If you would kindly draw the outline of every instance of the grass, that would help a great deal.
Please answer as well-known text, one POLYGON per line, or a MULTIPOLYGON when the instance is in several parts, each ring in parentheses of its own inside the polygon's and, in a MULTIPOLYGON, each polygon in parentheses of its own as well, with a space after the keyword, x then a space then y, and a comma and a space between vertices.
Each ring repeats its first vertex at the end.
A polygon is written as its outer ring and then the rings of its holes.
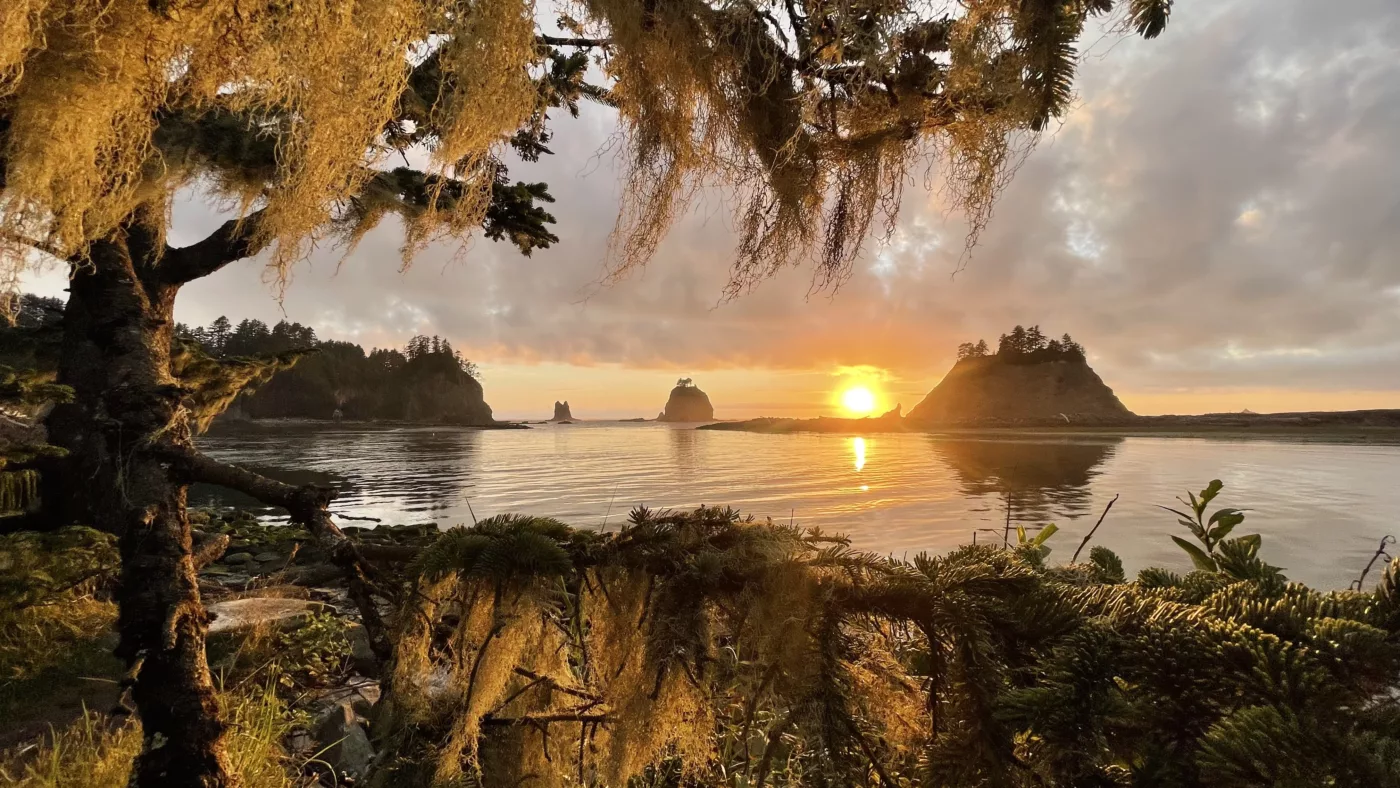
MULTIPOLYGON (((108 715, 119 699, 118 682, 124 670, 112 653, 115 640, 116 605, 70 590, 26 606, 0 603, 0 785, 17 788, 120 788, 126 785, 133 760, 143 744, 140 723, 132 717, 108 715)), ((259 631, 226 644, 234 653, 215 674, 224 688, 219 694, 230 728, 227 745, 230 767, 245 788, 289 788, 297 784, 282 743, 297 719, 277 692, 280 676, 289 669, 280 665, 279 649, 286 648, 271 631, 259 631)))
POLYGON ((118 699, 117 682, 122 673, 121 663, 112 654, 114 639, 111 629, 116 619, 116 605, 88 597, 70 598, 0 614, 0 721, 0 749, 86 716, 89 709, 110 709, 118 699))
MULTIPOLYGON (((108 716, 89 712, 68 727, 54 731, 46 740, 0 755, 0 783, 15 788, 124 788, 142 741, 140 725, 134 718, 119 722, 108 716)), ((245 788, 290 788, 296 784, 288 767, 288 756, 280 743, 291 727, 289 712, 270 685, 247 690, 220 694, 231 729, 227 747, 231 770, 245 788)))

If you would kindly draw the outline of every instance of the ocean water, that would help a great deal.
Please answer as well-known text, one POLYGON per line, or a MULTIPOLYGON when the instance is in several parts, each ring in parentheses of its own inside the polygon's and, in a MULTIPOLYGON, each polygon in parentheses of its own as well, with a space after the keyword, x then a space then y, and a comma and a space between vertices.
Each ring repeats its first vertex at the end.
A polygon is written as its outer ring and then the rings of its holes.
MULTIPOLYGON (((847 535, 857 548, 900 556, 944 551, 975 541, 1002 541, 1009 508, 1011 525, 1057 524, 1050 559, 1067 561, 1114 495, 1120 496, 1092 542, 1113 548, 1132 572, 1151 564, 1189 571, 1189 562, 1168 536, 1188 534, 1160 505, 1176 506, 1175 497, 1219 477, 1226 488, 1211 508, 1231 506, 1251 509, 1237 533, 1263 534, 1262 557, 1294 579, 1320 587, 1342 588, 1356 578, 1386 534, 1400 535, 1400 445, 1252 439, 1093 436, 779 435, 694 430, 690 425, 598 422, 536 426, 528 430, 282 425, 201 438, 199 445, 213 456, 254 468, 287 481, 329 483, 340 490, 333 512, 398 524, 432 522, 446 528, 503 512, 551 515, 578 527, 620 528, 632 507, 675 508, 728 504, 743 512, 847 535)), ((248 506, 254 502, 218 488, 196 488, 193 503, 248 506)))

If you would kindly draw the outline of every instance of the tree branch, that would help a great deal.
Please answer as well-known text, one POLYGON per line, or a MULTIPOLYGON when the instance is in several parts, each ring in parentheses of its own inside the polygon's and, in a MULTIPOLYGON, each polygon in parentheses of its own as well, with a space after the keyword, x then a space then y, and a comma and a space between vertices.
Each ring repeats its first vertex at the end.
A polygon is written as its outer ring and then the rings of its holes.
POLYGON ((266 209, 261 209, 246 216, 228 221, 204 239, 188 246, 169 250, 162 261, 160 268, 163 280, 168 284, 181 285, 214 273, 231 263, 256 255, 270 243, 259 231, 260 220, 266 209))
POLYGON ((1071 563, 1076 563, 1081 551, 1087 545, 1094 535, 1119 497, 1119 495, 1115 495, 1113 499, 1108 504, 1093 528, 1087 533, 1076 550, 1071 560, 1071 563))
POLYGON ((568 46, 588 48, 597 47, 606 48, 611 46, 611 39, 603 38, 561 37, 541 34, 535 37, 536 43, 552 46, 568 46))
POLYGON ((48 243, 32 239, 20 234, 5 230, 0 230, 0 241, 8 242, 26 246, 61 260, 67 260, 68 256, 60 249, 48 243))
POLYGON ((516 674, 536 682, 540 682, 554 691, 573 696, 596 704, 604 702, 603 698, 597 695, 561 684, 551 677, 517 666, 514 670, 516 674))
POLYGON ((528 715, 512 718, 485 717, 481 721, 481 725, 546 725, 552 723, 574 723, 607 724, 614 722, 614 718, 606 714, 592 714, 561 713, 557 714, 528 715))
POLYGON ((249 495, 264 503, 285 508, 293 521, 304 525, 346 576, 350 595, 357 605, 373 651, 380 662, 388 664, 392 651, 381 615, 372 594, 374 589, 369 577, 374 571, 355 546, 331 520, 327 508, 334 495, 334 490, 309 485, 298 487, 267 478, 238 466, 217 461, 190 447, 168 444, 161 447, 161 453, 172 462, 172 470, 187 480, 214 484, 249 495))
POLYGON ((194 535, 194 542, 192 550, 192 558, 196 572, 200 570, 222 557, 228 549, 230 538, 227 534, 208 534, 197 532, 194 535))

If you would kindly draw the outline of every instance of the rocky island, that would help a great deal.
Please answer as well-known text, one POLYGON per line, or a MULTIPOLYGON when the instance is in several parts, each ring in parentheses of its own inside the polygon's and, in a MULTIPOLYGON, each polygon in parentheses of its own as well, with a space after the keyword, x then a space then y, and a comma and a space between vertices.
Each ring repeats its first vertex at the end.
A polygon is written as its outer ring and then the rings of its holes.
POLYGON ((996 354, 978 353, 982 343, 960 353, 960 358, 934 389, 908 413, 905 420, 914 426, 1031 426, 1065 424, 1092 425, 1120 425, 1136 418, 1087 363, 1082 348, 1067 335, 1061 340, 1044 341, 1036 328, 1032 339, 1008 346, 1006 340, 996 354))
POLYGON ((554 410, 553 417, 549 420, 555 422, 572 421, 573 417, 571 413, 569 403, 566 401, 561 402, 557 401, 554 404, 554 410))
POLYGON ((1393 440, 1400 436, 1400 410, 1383 410, 1260 414, 1254 413, 1154 416, 1138 416, 1127 408, 1089 365, 1082 347, 1067 334, 1058 339, 1048 339, 1037 326, 1016 328, 1002 336, 994 354, 985 341, 960 345, 957 361, 941 381, 902 419, 896 410, 879 417, 855 418, 822 417, 813 419, 763 418, 707 425, 700 429, 788 433, 795 432, 870 433, 1008 429, 1086 430, 1119 434, 1137 433, 1196 434, 1206 432, 1255 433, 1299 433, 1352 438, 1393 440))
POLYGON ((714 409, 707 395, 693 383, 691 378, 681 378, 671 391, 664 409, 658 416, 658 421, 667 422, 693 422, 712 421, 714 417, 714 409))

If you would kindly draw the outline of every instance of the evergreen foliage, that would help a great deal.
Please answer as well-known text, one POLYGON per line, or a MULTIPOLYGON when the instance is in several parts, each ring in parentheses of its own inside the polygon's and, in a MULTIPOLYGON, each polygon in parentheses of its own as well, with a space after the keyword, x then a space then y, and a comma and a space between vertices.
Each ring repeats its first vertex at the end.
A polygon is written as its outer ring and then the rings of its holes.
POLYGON ((957 355, 958 359, 986 357, 990 355, 1002 363, 1030 364, 1054 361, 1085 361, 1084 348, 1066 333, 1059 339, 1047 338, 1037 325, 1026 328, 1017 324, 1010 333, 1000 335, 997 352, 992 355, 985 340, 980 340, 976 343, 965 342, 959 345, 957 355))
POLYGON ((0 536, 0 602, 6 615, 34 606, 56 604, 70 596, 81 596, 97 589, 107 590, 116 575, 118 561, 115 540, 111 535, 80 526, 69 526, 52 532, 44 533, 26 531, 0 536))
POLYGON ((21 268, 31 247, 79 261, 93 243, 143 225, 163 240, 165 208, 176 190, 196 184, 227 198, 248 216, 246 257, 271 245, 277 276, 329 234, 352 245, 389 215, 403 223, 405 263, 434 238, 482 232, 529 252, 555 243, 545 184, 510 181, 501 157, 511 148, 527 163, 551 151, 550 111, 576 115, 585 99, 616 108, 627 171, 613 273, 645 263, 702 183, 722 183, 738 194, 739 241, 731 294, 807 257, 818 261, 818 285, 842 282, 878 218, 891 227, 909 171, 938 159, 949 196, 967 212, 974 239, 1036 134, 1069 108, 1077 62, 1076 41, 1089 20, 1122 9, 1127 28, 1149 39, 1163 32, 1171 0, 1002 0, 944 7, 906 0, 727 3, 704 0, 586 0, 558 20, 570 36, 539 33, 535 5, 527 0, 260 4, 171 0, 14 0, 0 17, 0 262, 21 268), (412 151, 425 165, 390 168, 412 151))
POLYGON ((946 556, 893 560, 853 552, 843 540, 713 507, 689 512, 636 510, 616 534, 574 530, 550 519, 504 516, 447 532, 419 559, 396 650, 394 715, 385 721, 393 753, 385 785, 538 785, 797 786, 1380 786, 1399 781, 1400 562, 1392 563, 1375 591, 1320 592, 1286 581, 1275 569, 1259 570, 1257 537, 1238 550, 1218 540, 1216 566, 1183 575, 1151 568, 1129 582, 1113 551, 1095 546, 1087 563, 1050 567, 1045 560, 1049 529, 1008 549, 968 545, 946 556))
POLYGON ((252 418, 329 418, 338 412, 346 418, 401 420, 449 420, 457 410, 452 400, 468 403, 479 394, 477 367, 454 349, 449 341, 437 336, 414 336, 403 350, 374 348, 368 353, 355 343, 319 339, 313 328, 282 320, 270 328, 260 320, 241 320, 235 328, 223 316, 206 327, 177 326, 177 334, 204 357, 228 370, 259 369, 258 385, 249 384, 231 405, 252 418))

